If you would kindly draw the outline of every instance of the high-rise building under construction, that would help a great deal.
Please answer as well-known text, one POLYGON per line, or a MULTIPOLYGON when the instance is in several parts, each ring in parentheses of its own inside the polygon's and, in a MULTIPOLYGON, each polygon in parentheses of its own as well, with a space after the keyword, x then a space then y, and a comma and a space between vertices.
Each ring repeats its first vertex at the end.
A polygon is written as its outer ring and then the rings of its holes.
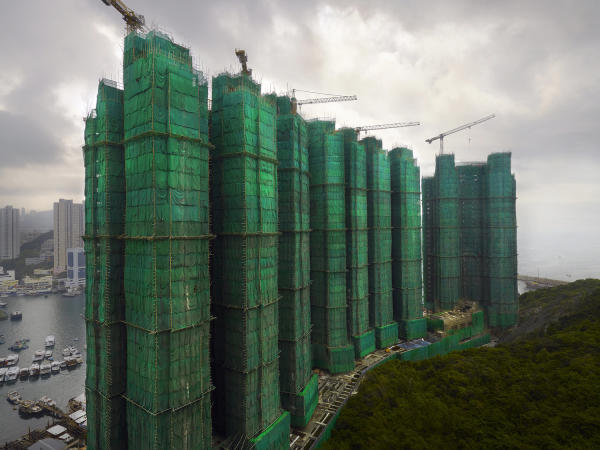
POLYGON ((425 305, 430 309, 438 311, 454 307, 459 299, 479 301, 486 311, 489 326, 507 327, 515 324, 518 317, 516 228, 515 202, 516 198, 516 185, 514 176, 511 172, 511 153, 495 153, 488 156, 487 163, 455 164, 454 155, 437 155, 435 176, 423 178, 423 200, 425 305))

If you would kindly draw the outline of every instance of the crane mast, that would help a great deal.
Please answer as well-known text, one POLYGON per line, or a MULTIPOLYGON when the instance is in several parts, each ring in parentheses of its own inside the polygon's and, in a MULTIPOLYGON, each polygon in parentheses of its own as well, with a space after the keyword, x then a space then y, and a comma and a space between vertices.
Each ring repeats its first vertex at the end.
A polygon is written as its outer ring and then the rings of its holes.
POLYGON ((442 133, 429 139, 426 139, 426 142, 430 144, 435 140, 440 139, 440 154, 443 154, 443 141, 445 136, 455 133, 479 124, 488 120, 495 118, 495 113, 490 115, 482 118, 470 123, 465 124, 450 130, 442 133))
POLYGON ((242 73, 246 75, 251 76, 252 73, 252 69, 248 69, 247 64, 248 58, 246 54, 245 50, 239 49, 235 49, 235 53, 242 66, 242 73))
POLYGON ((135 13, 132 9, 128 8, 122 0, 100 0, 108 6, 112 6, 121 14, 123 19, 126 23, 128 32, 140 30, 144 29, 145 23, 145 19, 143 15, 139 15, 135 13))

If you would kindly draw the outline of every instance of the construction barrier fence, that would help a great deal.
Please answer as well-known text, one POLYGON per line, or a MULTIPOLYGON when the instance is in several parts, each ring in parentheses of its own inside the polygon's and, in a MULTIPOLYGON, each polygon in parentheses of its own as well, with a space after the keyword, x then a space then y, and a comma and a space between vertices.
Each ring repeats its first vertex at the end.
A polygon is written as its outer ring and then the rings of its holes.
POLYGON ((367 137, 360 141, 364 146, 366 154, 367 184, 367 211, 369 280, 369 310, 370 324, 375 330, 376 348, 384 348, 393 344, 398 341, 398 324, 394 321, 392 279, 392 246, 390 169, 389 160, 380 140, 373 137, 367 137))
MULTIPOLYGON (((211 155, 212 184, 211 199, 214 234, 212 283, 213 291, 213 368, 215 383, 214 407, 215 429, 227 437, 241 435, 246 440, 258 439, 262 442, 280 443, 289 435, 289 414, 282 414, 280 401, 279 330, 278 247, 279 243, 277 145, 277 113, 274 99, 261 96, 261 86, 245 74, 232 75, 224 73, 212 79, 211 143, 215 145, 211 155)), ((289 278, 301 281, 304 275, 299 266, 290 268, 289 278)), ((295 259, 295 253, 290 253, 290 246, 303 248, 300 238, 288 246, 285 257, 295 259)), ((299 358, 307 358, 301 339, 294 345, 299 358)), ((287 299, 286 309, 305 301, 301 296, 287 299)), ((284 330, 290 332, 307 325, 288 323, 284 330)), ((295 363, 287 369, 297 368, 295 363)))
POLYGON ((354 347, 349 338, 347 319, 346 268, 346 230, 344 141, 343 134, 335 132, 335 122, 317 120, 308 122, 310 183, 310 214, 311 232, 310 243, 311 293, 312 344, 313 366, 335 373, 347 372, 354 368, 354 347))

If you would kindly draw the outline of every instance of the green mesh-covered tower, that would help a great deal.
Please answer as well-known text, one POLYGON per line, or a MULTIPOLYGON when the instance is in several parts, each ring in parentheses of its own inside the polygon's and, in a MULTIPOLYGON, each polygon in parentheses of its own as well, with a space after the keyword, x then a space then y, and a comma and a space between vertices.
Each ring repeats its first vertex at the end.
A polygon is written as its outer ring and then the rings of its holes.
POLYGON ((346 207, 346 246, 348 325, 348 329, 354 345, 355 355, 357 359, 365 356, 375 350, 375 335, 369 320, 369 295, 368 248, 366 166, 366 156, 364 145, 357 142, 357 132, 351 128, 345 128, 340 130, 343 134, 344 140, 346 207))
POLYGON ((458 300, 460 293, 460 245, 458 179, 454 161, 454 154, 437 155, 435 174, 433 178, 423 178, 424 229, 425 279, 425 302, 428 307, 436 311, 452 309, 458 300))
POLYGON ((420 169, 411 149, 403 148, 394 148, 389 152, 391 182, 392 248, 392 279, 394 310, 394 318, 399 323, 400 337, 407 339, 412 339, 427 336, 427 323, 422 312, 422 269, 421 246, 421 214, 420 169))
POLYGON ((487 275, 489 282, 489 296, 487 302, 488 322, 490 326, 509 327, 518 322, 517 257, 516 215, 515 209, 516 193, 516 182, 514 177, 511 173, 511 153, 495 153, 489 155, 487 161, 487 179, 486 188, 487 206, 486 210, 487 226, 487 256, 488 260, 487 275))
POLYGON ((281 398, 282 407, 291 413, 292 426, 305 427, 318 403, 318 376, 312 373, 311 343, 310 284, 310 212, 308 150, 308 138, 305 120, 300 115, 291 113, 291 100, 288 96, 278 97, 277 136, 279 224, 280 229, 279 244, 279 340, 280 360, 279 367, 281 398))
POLYGON ((276 107, 272 99, 261 96, 261 87, 246 75, 223 74, 213 78, 212 93, 211 142, 215 147, 212 156, 212 208, 215 238, 214 244, 213 289, 213 346, 215 390, 215 427, 219 432, 256 448, 282 448, 289 445, 290 415, 281 411, 279 379, 278 206, 276 107))
POLYGON ((126 191, 125 256, 125 314, 127 329, 127 413, 128 445, 130 449, 203 449, 211 446, 211 388, 209 357, 210 285, 209 275, 208 126, 207 83, 202 74, 193 69, 189 50, 172 42, 166 35, 153 31, 145 35, 130 33, 125 40, 124 65, 124 130, 126 191))
POLYGON ((487 298, 486 275, 487 258, 485 257, 486 249, 487 226, 486 213, 486 164, 470 163, 456 166, 459 184, 460 234, 460 252, 461 276, 460 297, 463 298, 483 301, 487 298))
POLYGON ((370 324, 375 330, 376 348, 383 348, 398 342, 398 323, 394 321, 392 282, 392 249, 390 168, 386 150, 382 149, 382 141, 372 137, 368 137, 361 140, 366 150, 367 172, 368 238, 369 282, 369 304, 370 324))
POLYGON ((345 205, 344 135, 335 132, 335 122, 316 120, 308 122, 309 146, 311 234, 310 239, 311 289, 311 305, 313 366, 335 373, 347 372, 354 368, 354 347, 349 339, 347 325, 346 282, 346 240, 345 205))
POLYGON ((123 138, 123 92, 113 81, 101 80, 98 89, 96 110, 85 119, 85 145, 83 149, 85 168, 85 247, 87 268, 86 275, 86 306, 85 310, 87 354, 86 380, 85 384, 87 407, 88 429, 87 444, 90 449, 112 449, 123 448, 123 443, 127 441, 124 395, 126 386, 125 381, 126 349, 124 319, 123 268, 124 263, 123 242, 119 237, 124 230, 125 192, 123 138))
POLYGON ((511 172, 511 153, 495 153, 488 156, 487 162, 454 165, 454 155, 437 156, 435 177, 423 178, 423 215, 425 250, 424 275, 425 282, 426 304, 433 309, 450 309, 459 297, 480 302, 485 309, 489 326, 510 327, 518 321, 516 216, 515 211, 516 185, 514 176, 511 172))

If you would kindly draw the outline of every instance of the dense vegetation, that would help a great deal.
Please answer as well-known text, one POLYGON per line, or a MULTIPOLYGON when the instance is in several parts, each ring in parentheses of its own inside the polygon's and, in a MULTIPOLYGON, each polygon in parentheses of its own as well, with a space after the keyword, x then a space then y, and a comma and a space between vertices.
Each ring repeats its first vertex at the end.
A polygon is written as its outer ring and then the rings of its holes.
POLYGON ((527 339, 494 348, 474 349, 416 363, 393 361, 373 370, 342 411, 331 438, 324 447, 329 449, 392 448, 600 448, 600 280, 584 280, 564 286, 526 294, 524 303, 551 308, 560 303, 572 304, 572 295, 581 296, 577 309, 570 308, 558 321, 540 328, 527 339))
POLYGON ((25 263, 25 259, 31 257, 39 257, 42 244, 47 240, 53 238, 53 231, 44 233, 32 240, 21 245, 19 257, 11 260, 1 261, 0 266, 3 266, 5 270, 15 270, 15 275, 16 279, 22 279, 24 276, 33 274, 33 270, 37 268, 44 268, 42 269, 52 268, 52 262, 46 261, 36 265, 31 265, 27 266, 25 263))

